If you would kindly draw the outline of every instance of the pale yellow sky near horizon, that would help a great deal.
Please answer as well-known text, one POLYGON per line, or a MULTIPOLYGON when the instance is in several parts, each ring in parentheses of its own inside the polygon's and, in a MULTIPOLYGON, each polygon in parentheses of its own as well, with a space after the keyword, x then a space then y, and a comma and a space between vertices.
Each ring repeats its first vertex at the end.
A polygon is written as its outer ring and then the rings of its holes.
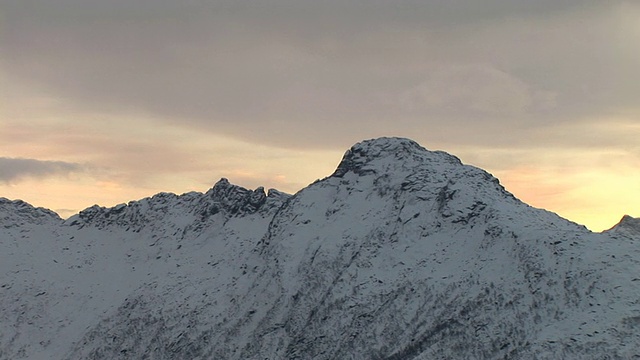
POLYGON ((543 1, 515 0, 411 1, 269 0, 264 2, 228 1, 89 0, 3 1, 0 15, 0 197, 18 199, 59 212, 63 218, 94 204, 110 206, 163 192, 207 191, 221 176, 240 186, 274 188, 291 193, 332 173, 345 150, 358 141, 381 136, 399 136, 413 139, 429 150, 444 150, 497 176, 508 191, 533 206, 547 209, 596 231, 612 227, 624 215, 640 216, 640 3, 624 0, 593 0, 543 1))
MULTIPOLYGON (((192 191, 204 192, 223 176, 233 183, 248 188, 263 186, 293 193, 315 180, 332 174, 349 144, 340 150, 286 149, 254 144, 173 126, 154 127, 139 118, 137 125, 131 126, 133 119, 124 119, 120 122, 140 141, 132 143, 114 140, 109 128, 117 134, 112 117, 111 122, 104 130, 61 126, 65 122, 42 124, 24 123, 2 128, 3 139, 0 151, 10 156, 88 164, 86 168, 68 173, 37 177, 26 175, 7 182, 0 182, 0 196, 12 199, 22 199, 36 206, 46 207, 66 217, 95 204, 108 207, 164 192, 182 193, 192 191), (38 146, 23 142, 12 134, 27 133, 39 139, 38 146), (130 153, 160 142, 162 147, 150 146, 151 157, 144 151, 140 157, 130 153), (86 143, 104 144, 92 150, 86 143), (105 149, 104 142, 112 146, 105 149)), ((640 167, 631 155, 602 149, 569 149, 551 152, 465 147, 445 149, 428 145, 418 137, 413 138, 431 150, 443 150, 460 157, 463 162, 483 168, 498 177, 507 190, 528 204, 549 210, 596 231, 609 229, 624 215, 638 216, 636 204, 640 203, 640 167)))

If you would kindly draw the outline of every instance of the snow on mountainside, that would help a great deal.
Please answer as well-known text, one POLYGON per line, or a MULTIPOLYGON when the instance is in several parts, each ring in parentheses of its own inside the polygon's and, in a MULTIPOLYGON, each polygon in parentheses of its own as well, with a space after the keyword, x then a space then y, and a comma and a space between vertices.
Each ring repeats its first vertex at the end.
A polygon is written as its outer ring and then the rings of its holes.
POLYGON ((0 359, 118 359, 141 358, 166 359, 430 359, 451 358, 626 359, 640 356, 640 238, 631 220, 603 234, 595 234, 552 213, 525 205, 505 190, 493 176, 446 153, 428 151, 409 139, 382 138, 358 143, 347 152, 334 173, 291 196, 272 190, 246 190, 221 179, 208 193, 163 194, 111 208, 92 207, 65 221, 53 216, 34 216, 43 210, 0 203, 0 359))
POLYGON ((604 233, 608 233, 615 236, 616 235, 626 236, 638 238, 640 237, 640 218, 634 218, 628 215, 624 215, 620 222, 610 229, 605 231, 604 233))
POLYGON ((225 178, 205 194, 191 193, 183 195, 163 194, 109 209, 92 207, 69 219, 52 224, 35 221, 21 224, 22 233, 20 237, 5 232, 0 234, 1 273, 0 284, 0 359, 28 358, 39 359, 79 358, 68 354, 84 333, 121 309, 132 305, 137 294, 146 294, 159 286, 168 288, 182 296, 199 296, 199 302, 211 296, 219 301, 234 298, 235 274, 238 270, 238 262, 250 254, 250 249, 260 237, 274 213, 289 196, 272 189, 267 196, 262 188, 253 191, 229 184, 225 178), (209 281, 211 286, 199 284, 209 281))
POLYGON ((31 224, 36 224, 40 225, 48 223, 54 223, 60 221, 60 217, 54 212, 47 209, 34 207, 24 201, 18 200, 13 201, 0 197, 0 222, 4 227, 6 229, 15 227, 19 227, 31 224))

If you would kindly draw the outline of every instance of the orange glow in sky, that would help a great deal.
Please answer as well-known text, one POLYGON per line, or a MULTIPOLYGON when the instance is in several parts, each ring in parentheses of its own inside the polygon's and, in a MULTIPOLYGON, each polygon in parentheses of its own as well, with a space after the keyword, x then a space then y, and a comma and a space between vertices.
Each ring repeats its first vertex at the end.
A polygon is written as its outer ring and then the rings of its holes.
POLYGON ((149 0, 116 1, 8 0, 2 4, 0 30, 0 198, 21 199, 68 216, 94 204, 110 206, 162 192, 206 191, 221 177, 248 188, 262 186, 292 193, 333 172, 345 150, 358 141, 383 136, 409 137, 430 150, 444 150, 494 174, 517 197, 535 207, 545 208, 597 231, 611 227, 625 214, 640 217, 640 4, 628 1, 493 1, 479 6, 477 1, 370 2, 298 1, 294 9, 289 1, 273 0, 267 4, 235 2, 161 2, 149 0))

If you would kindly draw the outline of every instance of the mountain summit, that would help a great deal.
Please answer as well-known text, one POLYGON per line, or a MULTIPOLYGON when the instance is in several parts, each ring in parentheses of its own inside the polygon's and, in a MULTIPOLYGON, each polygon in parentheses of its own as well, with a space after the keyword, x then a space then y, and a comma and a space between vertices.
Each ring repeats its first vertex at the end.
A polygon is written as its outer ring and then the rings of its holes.
POLYGON ((640 237, 640 218, 634 218, 628 215, 624 215, 620 222, 610 229, 604 232, 610 233, 615 235, 619 235, 633 237, 640 237))
POLYGON ((367 166, 381 170, 386 170, 383 168, 395 165, 404 165, 408 162, 416 161, 421 162, 443 161, 453 164, 461 164, 460 160, 453 156, 443 152, 431 152, 422 147, 417 143, 409 139, 399 138, 379 138, 361 142, 356 144, 347 151, 335 172, 333 176, 341 176, 350 171, 358 173, 365 171, 367 166))
POLYGON ((153 358, 158 359, 432 359, 449 358, 626 359, 640 356, 640 280, 640 238, 635 232, 597 234, 552 213, 526 205, 507 192, 492 175, 443 152, 429 151, 409 139, 383 138, 360 142, 348 150, 334 173, 291 196, 274 190, 247 190, 222 179, 207 193, 163 194, 111 208, 92 207, 65 221, 23 221, 17 225, 11 216, 0 230, 0 358, 101 359, 153 358))

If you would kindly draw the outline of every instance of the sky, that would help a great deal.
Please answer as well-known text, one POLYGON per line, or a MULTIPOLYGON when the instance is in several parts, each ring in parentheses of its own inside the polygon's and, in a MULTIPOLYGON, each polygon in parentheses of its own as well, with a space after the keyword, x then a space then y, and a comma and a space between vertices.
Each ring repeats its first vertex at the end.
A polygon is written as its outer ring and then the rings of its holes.
POLYGON ((383 136, 409 137, 430 150, 444 150, 494 174, 518 198, 536 207, 546 208, 597 232, 615 225, 624 214, 640 217, 640 4, 636 1, 554 0, 299 0, 227 1, 181 0, 0 0, 0 196, 52 209, 65 218, 93 204, 110 206, 162 192, 205 191, 223 176, 243 187, 263 186, 292 193, 333 172, 345 150, 358 141, 383 136))

